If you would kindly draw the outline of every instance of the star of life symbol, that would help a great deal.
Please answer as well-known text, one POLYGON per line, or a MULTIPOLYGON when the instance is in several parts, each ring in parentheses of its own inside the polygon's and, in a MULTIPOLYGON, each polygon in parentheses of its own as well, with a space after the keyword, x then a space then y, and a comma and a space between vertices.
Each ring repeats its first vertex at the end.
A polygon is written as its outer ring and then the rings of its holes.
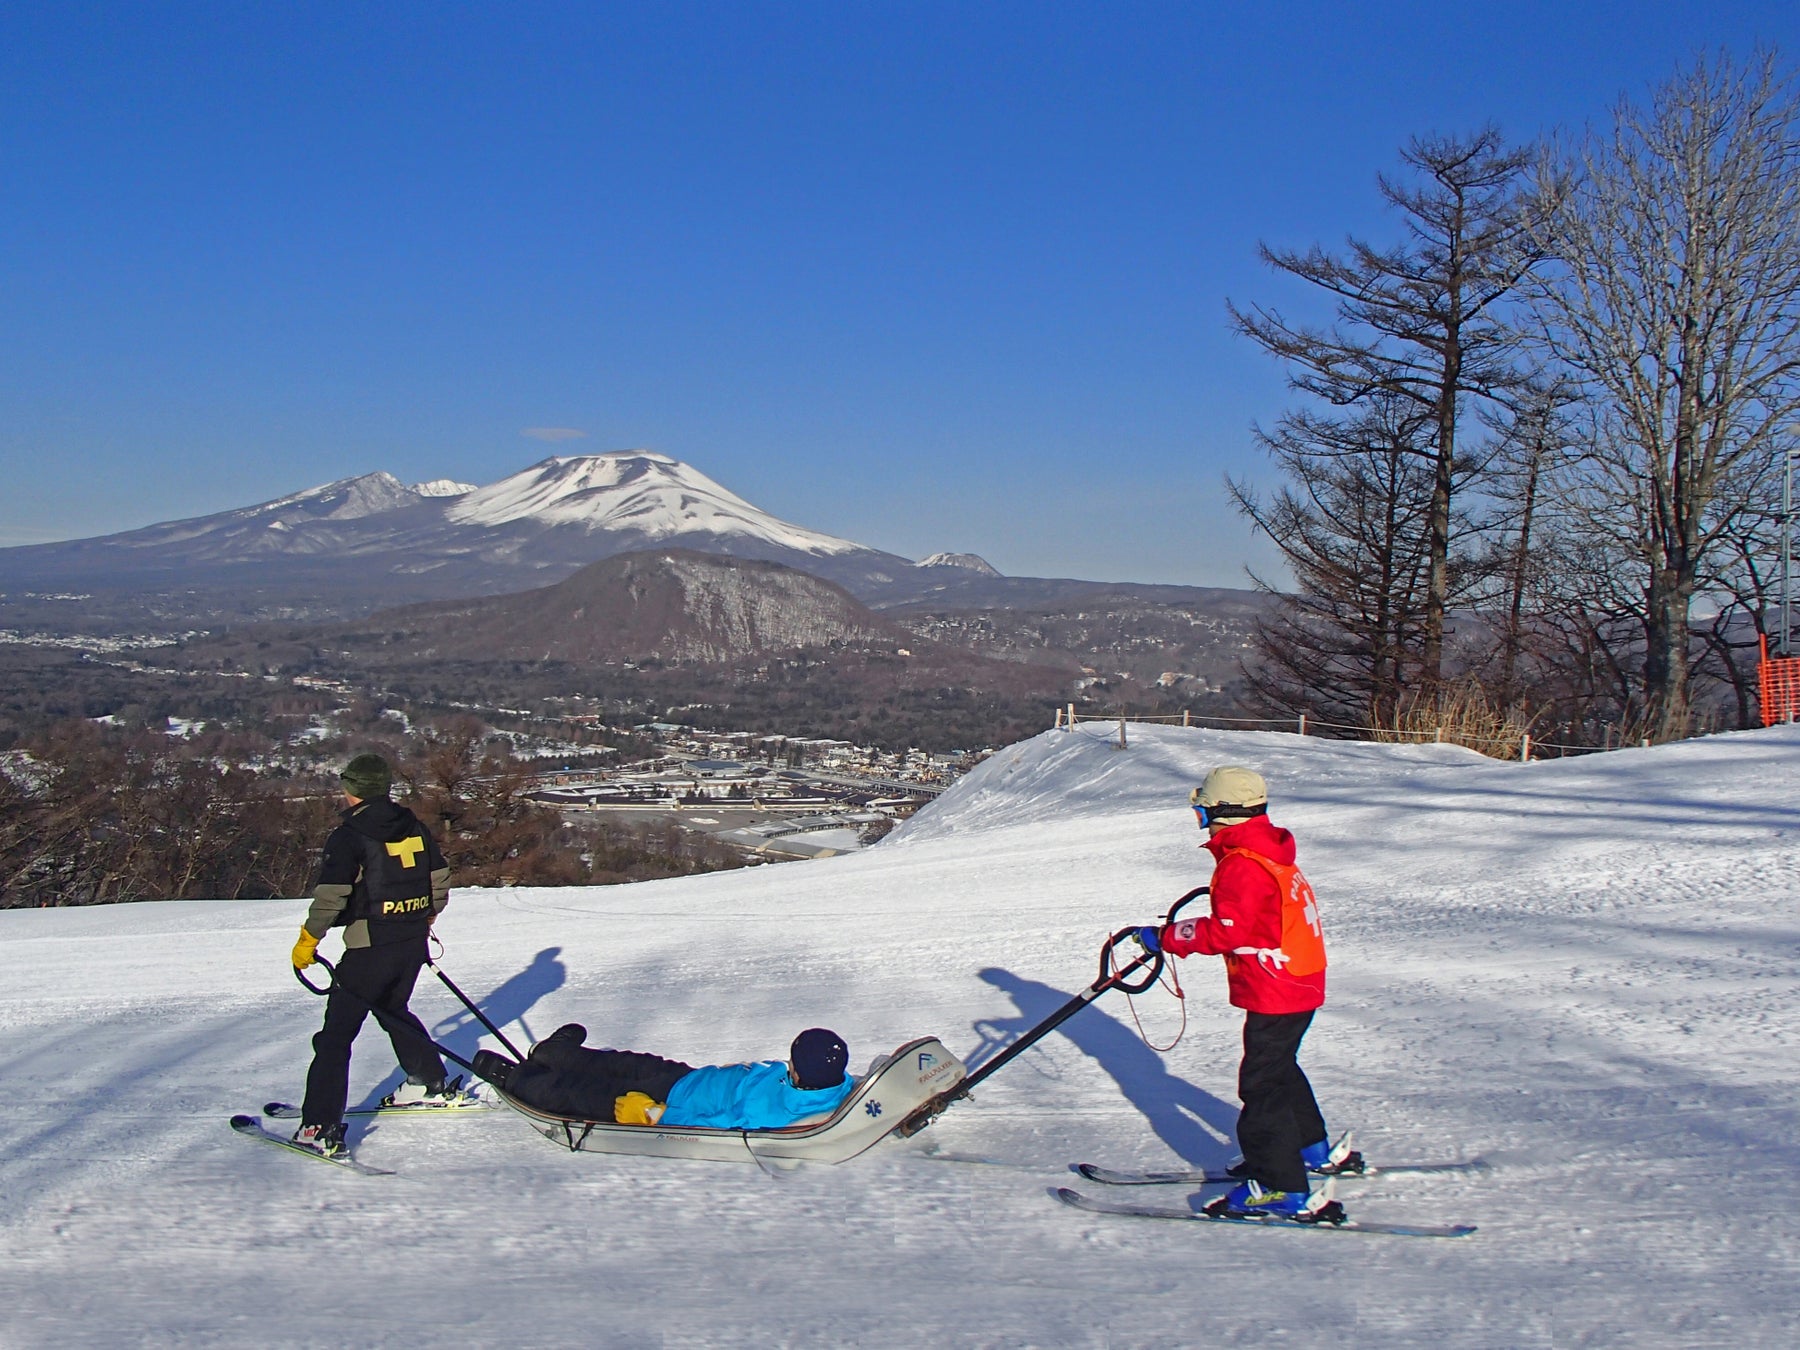
POLYGON ((883 1108, 879 1102, 874 1100, 870 1100, 865 1105, 864 1110, 871 1118, 878 1117, 882 1114, 883 1108))

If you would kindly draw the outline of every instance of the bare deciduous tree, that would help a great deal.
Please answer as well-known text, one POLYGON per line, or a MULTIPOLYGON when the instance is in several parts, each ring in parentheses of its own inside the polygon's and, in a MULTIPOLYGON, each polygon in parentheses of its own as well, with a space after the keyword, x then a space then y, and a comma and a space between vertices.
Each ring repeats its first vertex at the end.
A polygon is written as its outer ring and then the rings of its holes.
POLYGON ((1729 60, 1701 61, 1657 90, 1648 108, 1621 103, 1608 136, 1592 135, 1562 160, 1540 246, 1556 260, 1528 285, 1546 349, 1589 401, 1595 429, 1568 492, 1573 525, 1630 570, 1635 657, 1613 652, 1622 668, 1634 662, 1644 724, 1655 740, 1686 735, 1691 715, 1692 606, 1718 551, 1741 527, 1749 485, 1778 453, 1779 440, 1800 407, 1800 104, 1768 55, 1739 70, 1729 60))

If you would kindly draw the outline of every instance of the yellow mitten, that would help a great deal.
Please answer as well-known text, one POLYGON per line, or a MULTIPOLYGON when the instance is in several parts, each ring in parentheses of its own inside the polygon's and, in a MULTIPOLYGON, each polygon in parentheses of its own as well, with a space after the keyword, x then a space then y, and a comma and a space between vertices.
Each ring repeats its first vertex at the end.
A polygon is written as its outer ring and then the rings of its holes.
POLYGON ((304 970, 315 963, 315 954, 320 940, 303 927, 292 952, 292 963, 295 969, 304 970))
POLYGON ((617 1123, 633 1125, 652 1125, 658 1123, 665 1108, 664 1104, 657 1102, 645 1093, 634 1091, 617 1098, 615 1102, 615 1119, 617 1123))

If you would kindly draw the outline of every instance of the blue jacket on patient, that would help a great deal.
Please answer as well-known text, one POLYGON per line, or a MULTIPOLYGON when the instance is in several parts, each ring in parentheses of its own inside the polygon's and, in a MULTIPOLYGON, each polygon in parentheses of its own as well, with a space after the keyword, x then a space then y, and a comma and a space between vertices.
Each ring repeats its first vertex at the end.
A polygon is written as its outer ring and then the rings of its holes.
POLYGON ((848 1075, 834 1087, 807 1091, 792 1085, 787 1062, 777 1060, 696 1068, 672 1085, 660 1123, 666 1126, 696 1126, 735 1129, 775 1129, 834 1111, 854 1089, 855 1081, 848 1075))

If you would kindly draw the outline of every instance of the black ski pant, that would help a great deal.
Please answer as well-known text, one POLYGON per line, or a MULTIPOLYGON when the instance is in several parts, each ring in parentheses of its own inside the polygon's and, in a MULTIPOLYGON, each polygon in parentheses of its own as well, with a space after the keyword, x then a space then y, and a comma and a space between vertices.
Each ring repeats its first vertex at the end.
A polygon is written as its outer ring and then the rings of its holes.
POLYGON ((1307 1078, 1296 1061, 1300 1045, 1315 1013, 1266 1014, 1246 1012, 1238 1090, 1243 1106, 1237 1126, 1238 1142, 1245 1161, 1245 1171, 1268 1189, 1305 1193, 1310 1187, 1300 1150, 1326 1137, 1326 1127, 1307 1078))
POLYGON ((383 1014, 377 1019, 388 1033, 399 1062, 410 1078, 434 1084, 445 1079, 445 1066, 422 1024, 407 1008, 418 975, 428 956, 427 937, 422 936, 365 948, 347 948, 336 965, 336 978, 328 995, 323 1026, 313 1039, 314 1056, 308 1075, 302 1114, 303 1125, 335 1124, 342 1120, 347 1101, 349 1070, 353 1042, 373 1007, 383 1014))
POLYGON ((584 1047, 585 1029, 578 1024, 565 1025, 536 1045, 525 1062, 512 1072, 505 1089, 523 1102, 544 1111, 585 1120, 613 1122, 617 1098, 632 1092, 642 1092, 657 1102, 665 1102, 674 1083, 692 1071, 692 1065, 647 1053, 584 1047))

